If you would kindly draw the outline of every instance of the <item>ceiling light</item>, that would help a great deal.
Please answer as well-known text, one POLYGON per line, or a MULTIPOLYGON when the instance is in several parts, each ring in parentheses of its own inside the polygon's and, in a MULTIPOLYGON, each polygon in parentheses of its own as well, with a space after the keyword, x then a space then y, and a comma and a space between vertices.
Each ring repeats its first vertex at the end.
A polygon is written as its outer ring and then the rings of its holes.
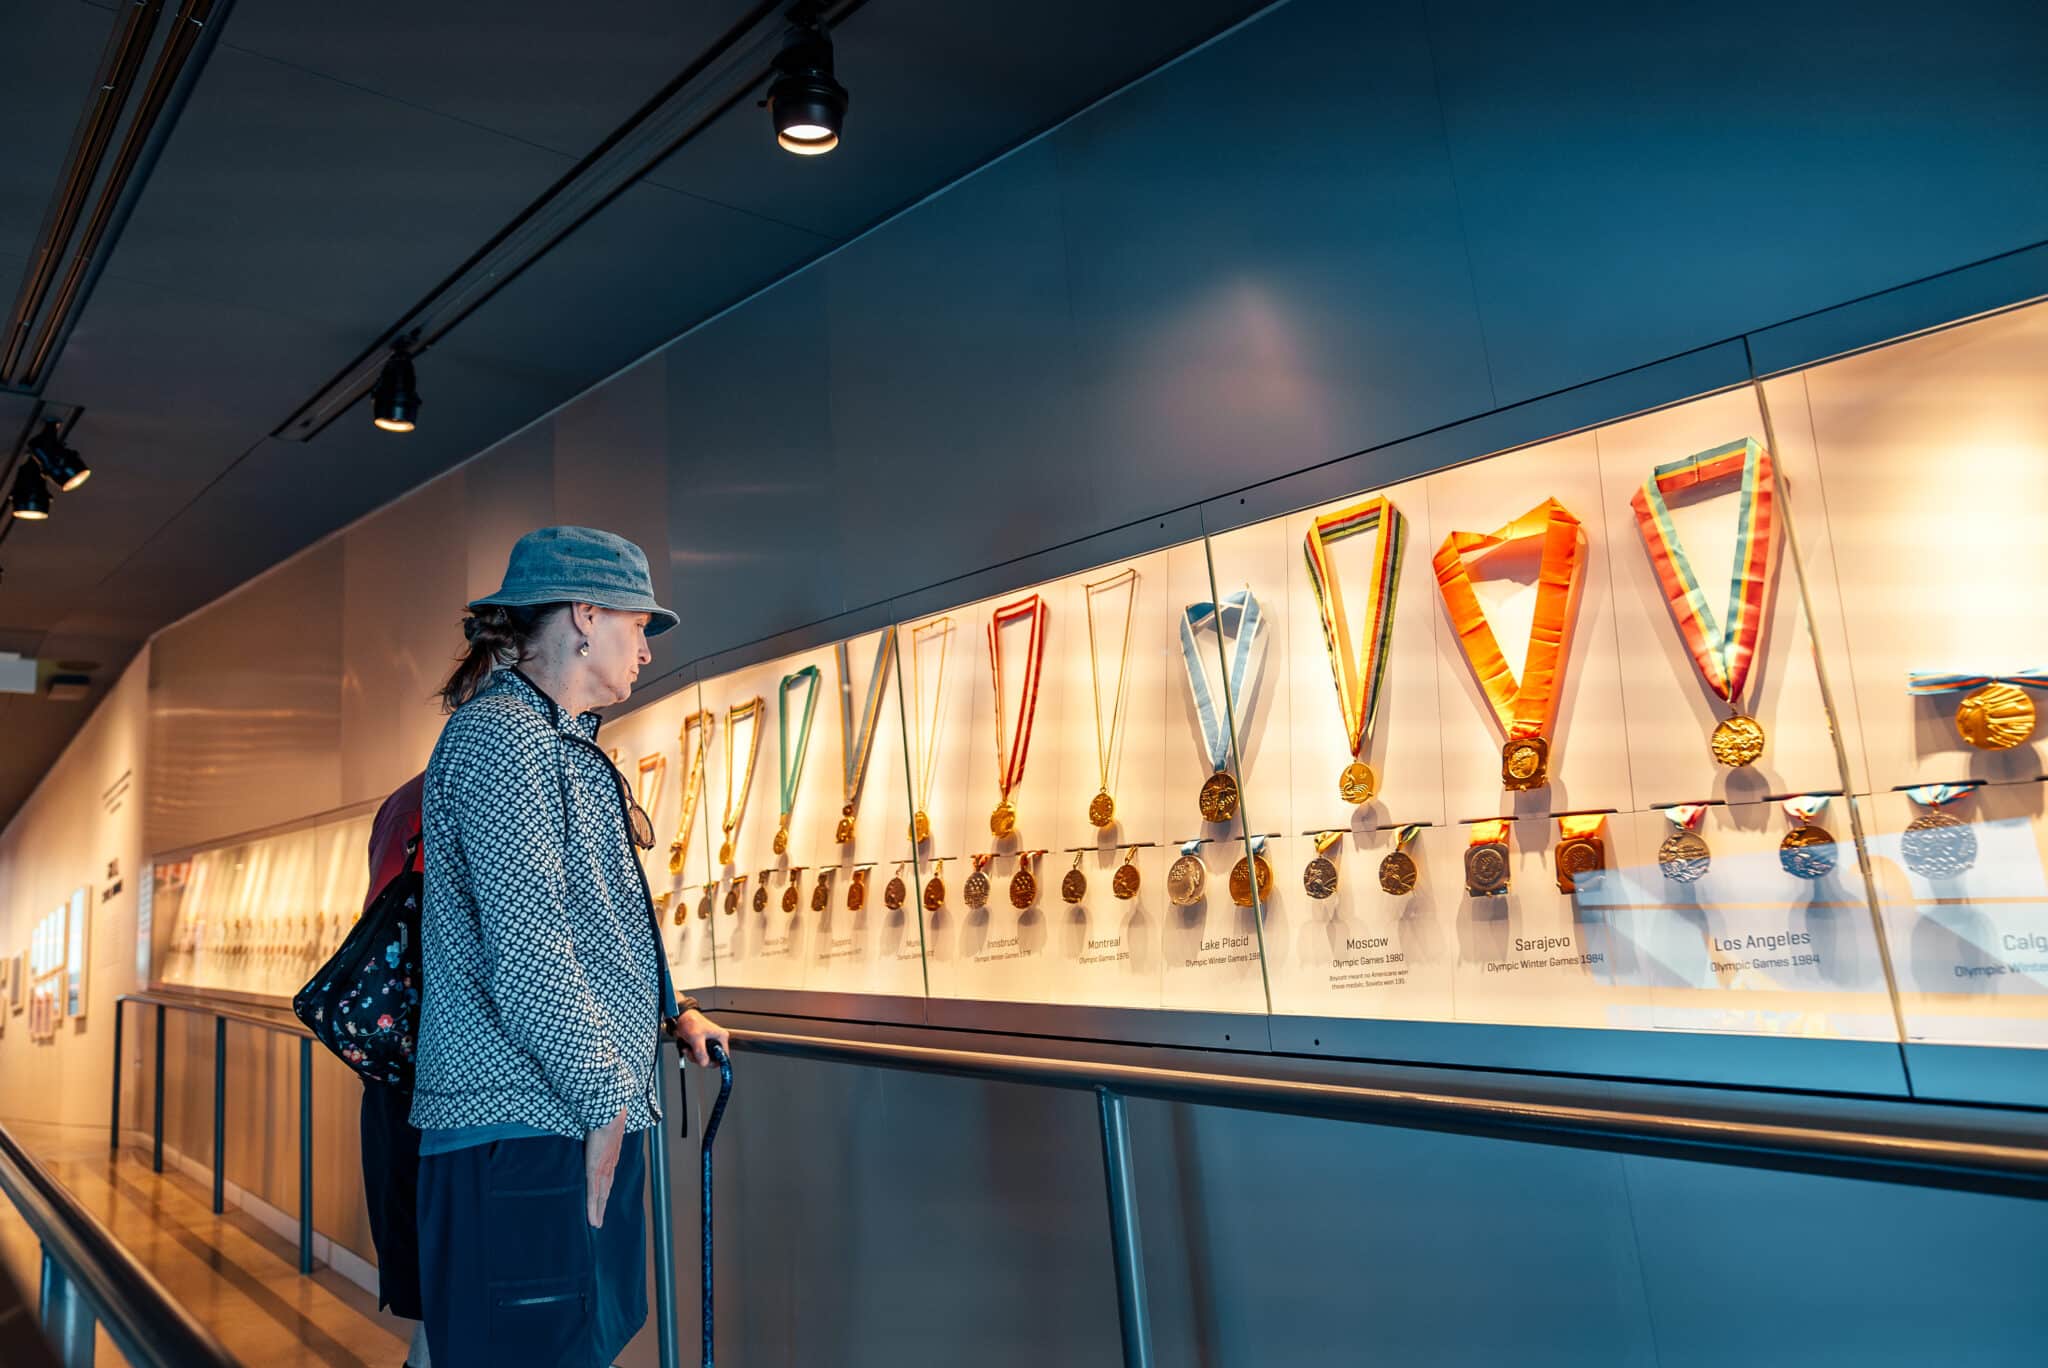
POLYGON ((29 443, 29 450, 37 464, 61 492, 72 492, 89 478, 91 471, 76 450, 65 445, 56 421, 46 421, 44 429, 29 443))
POLYGON ((11 497, 11 510, 14 517, 25 520, 44 520, 50 516, 50 491, 34 464, 25 462, 19 467, 11 497))
POLYGON ((421 403, 411 356, 404 349, 395 349, 385 364, 373 391, 373 421, 378 428, 389 432, 406 433, 414 431, 421 403))
POLYGON ((777 75, 763 104, 771 111, 780 147, 799 155, 820 155, 837 147, 849 97, 845 88, 834 79, 832 42, 821 25, 811 22, 793 24, 774 63, 777 75))

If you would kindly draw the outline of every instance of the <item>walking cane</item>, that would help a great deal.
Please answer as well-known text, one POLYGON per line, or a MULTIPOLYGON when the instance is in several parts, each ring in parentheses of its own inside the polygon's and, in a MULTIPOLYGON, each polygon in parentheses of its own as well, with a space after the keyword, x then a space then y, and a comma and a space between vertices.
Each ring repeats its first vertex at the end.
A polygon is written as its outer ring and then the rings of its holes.
POLYGON ((702 1144, 702 1368, 714 1368, 713 1225, 713 1145, 733 1084, 733 1073, 730 1059, 722 1046, 713 1040, 708 1046, 710 1057, 720 1070, 721 1080, 719 1093, 706 1124, 702 1144))

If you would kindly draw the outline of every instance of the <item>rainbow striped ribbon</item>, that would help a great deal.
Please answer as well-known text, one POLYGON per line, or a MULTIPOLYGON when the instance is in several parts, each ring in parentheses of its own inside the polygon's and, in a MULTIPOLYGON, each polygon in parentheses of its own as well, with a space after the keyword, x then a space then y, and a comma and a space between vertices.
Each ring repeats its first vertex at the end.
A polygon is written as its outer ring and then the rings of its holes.
POLYGON ((1376 497, 1312 520, 1305 537, 1305 558, 1319 607, 1324 637, 1352 755, 1358 755, 1371 730, 1386 676, 1402 551, 1405 544, 1405 520, 1388 498, 1376 497), (1371 571, 1367 581, 1366 607, 1355 651, 1342 593, 1327 547, 1343 538, 1369 531, 1376 533, 1371 571))
POLYGON ((1906 796, 1913 802, 1922 806, 1941 807, 1973 791, 1979 785, 1973 784, 1943 783, 1919 786, 1905 789, 1906 796))
POLYGON ((1006 799, 1023 779, 1035 714, 1044 650, 1044 637, 1048 608, 1041 595, 1033 594, 996 610, 989 621, 988 636, 995 698, 997 762, 1002 796, 1006 799), (1029 616, 1031 620, 1018 718, 1013 736, 1006 743, 1003 702, 1003 674, 998 639, 999 628, 1012 620, 1029 616))
POLYGON ((1908 671, 1908 692, 1912 695, 1928 695, 1977 689, 1995 683, 2004 683, 2031 688, 2048 688, 2048 669, 2029 668, 1996 674, 1971 674, 1930 671, 1908 671))
POLYGON ((1738 708, 1761 636, 1777 538, 1771 456, 1754 438, 1745 438, 1656 467, 1632 500, 1640 534, 1687 649, 1711 692, 1738 708), (1738 475, 1737 546, 1725 620, 1718 620, 1680 542, 1666 500, 1666 492, 1703 487, 1738 475))
POLYGON ((1813 821, 1825 810, 1831 800, 1831 795, 1803 795, 1785 799, 1781 805, 1786 814, 1796 822, 1802 824, 1813 821))
POLYGON ((1697 831, 1708 805, 1694 803, 1671 805, 1660 809, 1661 813, 1676 829, 1697 831))

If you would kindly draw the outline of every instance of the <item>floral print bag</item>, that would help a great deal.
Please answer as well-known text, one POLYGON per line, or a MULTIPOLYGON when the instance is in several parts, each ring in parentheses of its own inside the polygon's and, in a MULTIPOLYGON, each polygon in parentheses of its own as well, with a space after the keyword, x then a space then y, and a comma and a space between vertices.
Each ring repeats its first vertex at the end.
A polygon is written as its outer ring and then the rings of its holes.
POLYGON ((387 883, 335 953, 293 998, 293 1011, 314 1035, 365 1080, 412 1091, 422 975, 420 941, 423 876, 416 866, 418 837, 408 844, 404 869, 387 883))

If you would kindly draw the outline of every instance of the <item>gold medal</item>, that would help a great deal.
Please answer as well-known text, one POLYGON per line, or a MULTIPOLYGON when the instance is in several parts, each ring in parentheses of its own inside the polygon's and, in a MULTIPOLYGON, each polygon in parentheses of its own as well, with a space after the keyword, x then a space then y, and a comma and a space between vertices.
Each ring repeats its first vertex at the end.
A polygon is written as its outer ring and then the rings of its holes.
POLYGON ((1737 768, 1751 765, 1763 754, 1765 747, 1765 731, 1755 719, 1744 715, 1736 715, 1721 722, 1712 734, 1711 747, 1715 759, 1724 766, 1737 768))
POLYGON ((1528 791, 1547 786, 1548 741, 1542 736, 1510 737, 1503 749, 1502 772, 1503 787, 1510 791, 1528 791))
POLYGON ((1340 776, 1340 792, 1345 801, 1356 806, 1371 802, 1377 791, 1377 779, 1371 767, 1363 762, 1355 761, 1345 767, 1340 776))
POLYGON ((1404 895, 1412 891, 1416 885, 1419 871, 1414 859, 1404 850, 1397 849, 1384 857, 1379 866, 1379 882, 1384 892, 1394 895, 1404 895))
POLYGON ((944 861, 936 863, 932 878, 925 885, 922 896, 923 906, 929 912, 936 912, 944 905, 946 889, 941 877, 944 861))
POLYGON ((1124 862, 1117 867, 1112 879, 1112 891, 1119 900, 1129 900, 1135 897, 1141 886, 1141 873, 1134 863, 1137 853, 1137 847, 1131 847, 1124 862))
POLYGON ((1916 875, 1931 880, 1954 878, 1972 869, 1978 854, 1978 841, 1971 826, 1950 813, 1936 809, 1917 816, 1901 836, 1901 854, 1907 868, 1916 875))
POLYGON ((922 844, 929 841, 931 836, 931 826, 929 818, 924 810, 920 809, 914 813, 911 828, 912 840, 914 844, 922 844))
POLYGON ((1825 878, 1835 870, 1838 857, 1836 844, 1830 833, 1818 825, 1809 824, 1796 827, 1782 839, 1780 849, 1781 866, 1787 873, 1809 881, 1825 878))
POLYGON ((677 876, 681 874, 685 860, 685 844, 680 838, 672 842, 669 853, 668 866, 669 871, 672 876, 677 876))
POLYGON ((731 840, 727 840, 722 843, 719 853, 719 865, 728 866, 732 863, 734 856, 734 845, 731 840))
POLYGON ((1239 907, 1250 907, 1255 904, 1253 881, 1256 876, 1256 900, 1264 902, 1269 894, 1272 880, 1271 867, 1262 855, 1255 854, 1247 858, 1240 858, 1232 868, 1229 878, 1229 890, 1233 902, 1239 907))
POLYGON ((853 842, 855 833, 855 827, 852 804, 848 804, 843 807, 842 816, 837 825, 835 835, 836 842, 843 845, 853 842))
POLYGON ((1309 897, 1319 900, 1331 897, 1336 893, 1338 885, 1338 872, 1334 864, 1324 856, 1318 854, 1305 867, 1303 879, 1304 887, 1309 897))
POLYGON ((785 814, 773 840, 772 847, 774 853, 779 856, 787 853, 789 842, 788 816, 785 814))
POLYGON ((974 859, 974 868, 963 886, 963 900, 970 909, 979 910, 987 904, 991 882, 984 869, 990 857, 978 854, 974 859))
POLYGON ((1070 905, 1077 904, 1085 897, 1087 888, 1087 878, 1081 866, 1086 852, 1077 852, 1073 866, 1063 877, 1061 887, 1061 896, 1064 902, 1070 905))
POLYGON ((1007 837, 1015 831, 1017 823, 1017 813, 1013 804, 1005 797, 992 812, 990 820, 990 829, 993 835, 999 838, 1007 837))
POLYGON ((830 906, 830 895, 832 870, 824 869, 820 874, 814 884, 810 899, 811 911, 822 914, 830 906))
POLYGON ((1008 897, 1013 908, 1022 911, 1032 906, 1037 896, 1037 885, 1035 875, 1029 866, 1029 856, 1021 858, 1019 867, 1010 879, 1008 887, 1008 897))
POLYGON ((1188 906, 1200 901, 1203 896, 1206 880, 1206 867, 1198 855, 1182 854, 1169 868, 1167 879, 1169 899, 1175 906, 1188 906))
POLYGON ((898 911, 903 908, 908 896, 908 887, 902 875, 903 866, 899 865, 884 889, 884 905, 887 910, 898 911))
POLYGON ((1105 790, 1100 792, 1091 800, 1088 811, 1088 820, 1097 829, 1107 828, 1115 823, 1115 805, 1112 796, 1105 790))
POLYGON ((864 909, 866 898, 866 884, 869 871, 865 868, 857 868, 854 872, 847 894, 846 905, 849 910, 857 912, 864 909))
POLYGON ((1688 829, 1676 830, 1662 842, 1657 853, 1657 861, 1663 877, 1682 884, 1692 884, 1708 873, 1711 863, 1711 849, 1700 835, 1688 829))
POLYGON ((2015 685, 1994 682, 1968 695, 1959 702, 1955 720, 1959 731, 1969 745, 1982 750, 2010 749, 2027 741, 2032 735, 2036 720, 2035 708, 2029 696, 2015 685))
POLYGON ((1588 889, 1595 885, 1605 868, 1604 843, 1598 836, 1569 836, 1557 845, 1554 856, 1558 890, 1563 893, 1574 894, 1581 890, 1581 880, 1588 889))
POLYGON ((1239 787, 1234 777, 1226 771, 1218 770, 1204 782, 1197 801, 1204 821, 1215 823, 1228 822, 1236 816, 1239 806, 1239 787))

